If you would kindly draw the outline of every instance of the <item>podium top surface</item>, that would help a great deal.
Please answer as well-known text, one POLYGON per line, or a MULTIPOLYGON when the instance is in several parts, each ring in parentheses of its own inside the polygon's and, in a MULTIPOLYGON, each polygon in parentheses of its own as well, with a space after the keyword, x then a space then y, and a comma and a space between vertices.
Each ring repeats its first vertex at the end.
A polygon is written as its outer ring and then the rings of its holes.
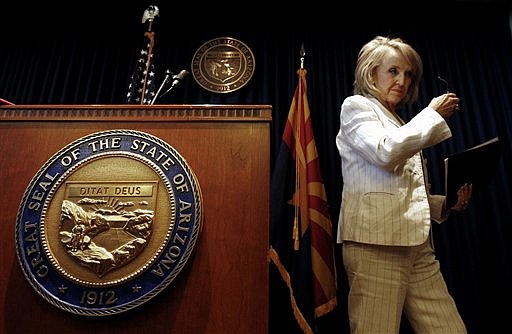
POLYGON ((135 105, 131 104, 113 105, 98 105, 0 105, 0 121, 80 121, 84 120, 91 121, 135 121, 140 122, 149 121, 171 121, 175 122, 184 121, 218 121, 227 122, 234 121, 238 122, 249 121, 270 122, 272 118, 272 105, 216 105, 208 104, 186 105, 135 105))

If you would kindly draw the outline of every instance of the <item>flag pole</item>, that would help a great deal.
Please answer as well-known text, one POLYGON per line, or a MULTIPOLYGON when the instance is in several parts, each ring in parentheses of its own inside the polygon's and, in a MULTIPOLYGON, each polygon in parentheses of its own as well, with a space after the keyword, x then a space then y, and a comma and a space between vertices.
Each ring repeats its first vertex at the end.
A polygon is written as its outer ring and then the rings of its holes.
POLYGON ((305 50, 304 45, 302 42, 300 53, 300 68, 303 69, 304 69, 304 62, 306 53, 305 50))
POLYGON ((147 82, 151 63, 154 44, 154 33, 152 30, 152 25, 155 17, 159 15, 159 10, 157 6, 151 5, 143 12, 142 22, 143 24, 147 21, 149 21, 148 28, 144 35, 148 38, 150 43, 147 56, 146 63, 146 69, 144 73, 144 77, 142 90, 141 94, 141 104, 144 104, 147 82))
MULTIPOLYGON (((294 212, 293 236, 294 246, 294 251, 299 251, 300 247, 300 238, 299 221, 300 209, 301 209, 299 205, 295 205, 294 212)), ((296 159, 295 164, 295 193, 300 194, 300 189, 301 185, 300 180, 300 159, 296 159)), ((295 118, 296 128, 298 139, 297 137, 296 145, 301 145, 299 138, 301 137, 300 133, 301 127, 300 112, 295 118)), ((304 62, 306 53, 304 48, 304 44, 302 43, 300 51, 300 68, 298 74, 304 69, 304 62)), ((301 79, 299 74, 299 83, 301 79)), ((300 82, 299 85, 300 88, 300 82)))

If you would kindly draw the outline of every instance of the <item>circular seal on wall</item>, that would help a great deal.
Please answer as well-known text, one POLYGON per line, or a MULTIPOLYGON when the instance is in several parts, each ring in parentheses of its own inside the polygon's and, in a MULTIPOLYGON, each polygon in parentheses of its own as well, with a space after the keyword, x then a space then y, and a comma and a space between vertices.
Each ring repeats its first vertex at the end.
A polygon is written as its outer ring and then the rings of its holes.
POLYGON ((62 149, 44 164, 31 181, 25 192, 18 212, 15 233, 17 255, 24 274, 31 285, 46 301, 63 310, 79 315, 98 316, 117 314, 141 305, 166 288, 181 271, 192 255, 202 227, 202 196, 197 178, 185 160, 172 146, 150 134, 132 130, 112 130, 95 133, 79 139, 62 149))
POLYGON ((193 77, 198 84, 205 89, 217 93, 227 93, 235 91, 247 84, 252 77, 255 69, 255 58, 250 48, 242 42, 236 39, 228 37, 222 37, 210 40, 205 43, 198 48, 193 57, 191 66, 193 77))

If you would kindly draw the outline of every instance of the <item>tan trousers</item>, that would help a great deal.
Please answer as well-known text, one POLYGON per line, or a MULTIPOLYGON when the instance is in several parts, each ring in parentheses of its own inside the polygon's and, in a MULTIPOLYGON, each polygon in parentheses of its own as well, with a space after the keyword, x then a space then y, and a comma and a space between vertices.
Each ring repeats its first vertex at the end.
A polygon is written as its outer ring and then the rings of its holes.
POLYGON ((399 333, 400 323, 402 312, 407 316, 415 333, 446 334, 467 333, 465 326, 458 312, 453 299, 450 295, 441 273, 439 263, 435 256, 429 240, 423 244, 414 247, 372 245, 346 241, 343 244, 343 260, 350 287, 348 298, 348 309, 351 333, 384 334, 394 334, 399 333))

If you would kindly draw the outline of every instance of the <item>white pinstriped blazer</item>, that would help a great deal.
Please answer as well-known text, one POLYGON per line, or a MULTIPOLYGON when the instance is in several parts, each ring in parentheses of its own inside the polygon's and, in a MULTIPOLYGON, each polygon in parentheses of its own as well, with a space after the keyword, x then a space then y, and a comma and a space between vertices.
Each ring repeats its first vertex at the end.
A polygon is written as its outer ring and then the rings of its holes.
POLYGON ((430 195, 426 186, 428 178, 421 154, 422 149, 432 146, 452 136, 451 132, 445 120, 432 108, 425 108, 406 124, 399 120, 376 99, 355 95, 345 99, 342 105, 340 115, 340 129, 336 138, 336 143, 341 159, 343 182, 342 202, 338 224, 337 242, 348 240, 372 244, 410 246, 418 245, 426 241, 430 231, 431 218, 440 223, 446 219, 445 197, 440 195, 430 195))

